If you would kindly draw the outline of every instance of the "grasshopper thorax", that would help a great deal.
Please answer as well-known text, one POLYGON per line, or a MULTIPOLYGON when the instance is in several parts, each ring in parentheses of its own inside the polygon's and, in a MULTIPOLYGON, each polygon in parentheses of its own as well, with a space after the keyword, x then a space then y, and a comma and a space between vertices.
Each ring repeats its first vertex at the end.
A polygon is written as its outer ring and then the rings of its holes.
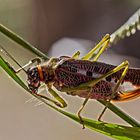
POLYGON ((54 82, 55 72, 56 67, 58 66, 61 60, 61 59, 56 58, 52 58, 47 62, 45 62, 40 65, 35 66, 28 69, 27 72, 27 76, 28 76, 27 80, 29 89, 34 93, 37 93, 38 89, 40 86, 40 82, 42 82, 48 85, 50 85, 54 82))

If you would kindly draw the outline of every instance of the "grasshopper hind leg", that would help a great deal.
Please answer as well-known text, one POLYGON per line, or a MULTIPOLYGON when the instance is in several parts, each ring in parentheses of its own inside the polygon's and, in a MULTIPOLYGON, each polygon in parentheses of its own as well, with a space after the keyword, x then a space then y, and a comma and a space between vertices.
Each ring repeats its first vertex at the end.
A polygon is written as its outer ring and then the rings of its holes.
POLYGON ((89 93, 84 101, 77 114, 80 120, 81 125, 82 124, 84 130, 85 128, 84 121, 81 115, 81 113, 83 110, 89 99, 92 91, 92 87, 90 91, 89 92, 89 93))
POLYGON ((80 51, 75 52, 72 56, 72 58, 77 59, 78 59, 80 55, 80 51))
POLYGON ((84 108, 84 105, 82 105, 77 114, 80 120, 81 125, 82 123, 83 129, 85 129, 84 122, 83 117, 82 119, 81 113, 84 108))
POLYGON ((112 99, 113 101, 114 95, 119 91, 117 91, 124 78, 125 77, 129 67, 129 64, 126 60, 125 64, 124 69, 119 80, 118 81, 115 87, 114 88, 109 100, 107 101, 106 105, 101 113, 98 118, 98 122, 99 120, 100 122, 103 115, 108 107, 109 104, 112 99))
POLYGON ((82 58, 82 60, 86 60, 97 61, 100 56, 105 50, 108 46, 110 41, 110 35, 108 34, 106 34, 98 44, 88 53, 82 58))
MULTIPOLYGON (((73 91, 82 90, 83 88, 85 89, 89 89, 89 90, 97 84, 97 83, 106 78, 121 70, 123 70, 123 71, 120 78, 117 83, 117 84, 114 89, 110 98, 109 103, 108 101, 104 110, 106 110, 108 107, 110 101, 113 100, 115 94, 118 89, 118 88, 123 80, 125 76, 128 69, 129 64, 128 61, 125 61, 123 62, 118 66, 111 70, 105 74, 96 79, 90 81, 85 83, 80 84, 79 86, 70 88, 66 88, 61 91, 65 92, 69 92, 73 91)), ((86 106, 84 105, 86 104, 91 94, 91 92, 89 92, 89 97, 87 95, 87 97, 84 101, 83 105, 81 106, 86 106)), ((78 112, 78 116, 80 116, 80 117, 78 118, 82 118, 81 115, 80 115, 82 110, 83 110, 84 107, 81 107, 79 111, 78 112)), ((101 120, 101 118, 105 111, 103 111, 99 117, 99 120, 101 120)), ((83 125, 85 124, 81 121, 81 122, 83 125)))
MULTIPOLYGON (((82 58, 82 60, 86 60, 97 61, 100 56, 108 46, 110 39, 110 35, 108 34, 106 34, 103 38, 95 47, 96 48, 94 48, 87 54, 82 58), (97 50, 97 54, 96 52, 97 50)), ((83 130, 85 128, 83 119, 82 118, 81 113, 89 99, 91 94, 91 91, 90 91, 87 97, 84 101, 81 107, 78 112, 78 116, 80 120, 80 122, 83 126, 83 130)), ((74 57, 77 56, 78 52, 73 55, 74 57)), ((79 55, 78 56, 79 58, 79 55)))

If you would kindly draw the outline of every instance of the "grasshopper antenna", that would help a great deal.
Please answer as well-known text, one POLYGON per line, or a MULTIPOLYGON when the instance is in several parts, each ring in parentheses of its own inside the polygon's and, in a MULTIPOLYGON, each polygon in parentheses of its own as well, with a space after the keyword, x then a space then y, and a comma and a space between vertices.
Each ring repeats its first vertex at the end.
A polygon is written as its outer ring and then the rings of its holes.
MULTIPOLYGON (((7 52, 8 51, 4 49, 2 45, 0 45, 0 51, 2 52, 15 62, 26 74, 28 72, 16 61, 12 55, 7 52)), ((19 71, 14 71, 17 73, 19 71)))

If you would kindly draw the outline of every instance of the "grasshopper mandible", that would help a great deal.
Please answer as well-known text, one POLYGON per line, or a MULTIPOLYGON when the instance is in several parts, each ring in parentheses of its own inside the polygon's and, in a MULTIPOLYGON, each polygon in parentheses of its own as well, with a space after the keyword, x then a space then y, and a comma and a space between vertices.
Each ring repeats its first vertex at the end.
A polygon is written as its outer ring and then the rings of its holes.
MULTIPOLYGON (((85 100, 82 105, 78 112, 78 116, 84 129, 84 124, 83 120, 81 116, 81 112, 89 99, 105 100, 109 102, 112 101, 124 101, 135 98, 140 96, 140 68, 129 68, 129 64, 127 60, 123 62, 118 66, 115 66, 97 61, 100 56, 108 46, 110 39, 110 35, 108 34, 103 37, 103 38, 90 52, 80 59, 79 57, 80 53, 79 51, 75 53, 72 57, 64 56, 57 58, 50 58, 50 60, 46 62, 42 63, 40 58, 36 58, 30 61, 24 66, 20 66, 16 60, 2 47, 2 51, 7 55, 21 67, 17 70, 15 70, 10 66, 14 71, 16 73, 21 72, 19 71, 24 70, 27 75, 27 80, 28 86, 32 93, 42 97, 60 107, 63 108, 67 106, 67 104, 62 97, 57 94, 57 90, 67 93, 69 95, 76 95, 80 97, 85 98, 85 100), (52 99, 38 93, 38 89, 41 85, 41 83, 45 83, 48 89, 48 93, 49 93, 55 98, 52 99), (25 68, 34 62, 37 62, 37 66, 29 67, 26 71, 25 68), (129 92, 125 86, 125 85, 126 83, 133 88, 129 92), (56 87, 55 91, 52 87, 56 87)), ((103 111, 98 119, 99 121, 107 108, 107 104, 103 111)))

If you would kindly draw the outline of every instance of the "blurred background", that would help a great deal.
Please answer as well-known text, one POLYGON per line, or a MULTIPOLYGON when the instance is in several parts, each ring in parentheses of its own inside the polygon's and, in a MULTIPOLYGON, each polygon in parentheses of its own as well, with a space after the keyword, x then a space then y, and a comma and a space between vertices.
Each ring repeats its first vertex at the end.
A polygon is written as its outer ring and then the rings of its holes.
MULTIPOLYGON (((39 1, 31 0, 0 0, 0 23, 11 29, 18 34, 45 53, 50 57, 54 56, 67 55, 71 56, 76 50, 80 50, 82 55, 86 53, 107 33, 112 33, 124 23, 140 6, 140 1, 138 0, 94 0, 59 0, 55 1, 51 0, 43 0, 39 1)), ((28 139, 39 140, 37 139, 43 140, 47 139, 54 140, 56 139, 61 140, 69 139, 78 140, 93 140, 95 137, 101 140, 106 140, 111 139, 105 136, 87 129, 83 131, 81 126, 73 122, 47 107, 43 105, 35 107, 36 101, 26 103, 31 97, 12 80, 7 75, 1 68, 0 70, 0 114, 0 140, 7 140, 11 139, 18 140, 18 139, 23 140, 28 139)), ((138 31, 134 35, 119 42, 101 56, 100 61, 116 65, 127 59, 132 67, 140 67, 140 51, 139 47, 140 43, 139 36, 140 38, 140 32, 138 31)), ((4 46, 18 61, 22 65, 36 56, 25 50, 1 34, 0 35, 0 44, 4 46)), ((121 103, 115 103, 116 105, 136 119, 140 121, 140 114, 136 107, 140 105, 140 98, 129 102, 121 103)), ((104 107, 94 100, 89 102, 83 113, 85 116, 96 119, 104 107)), ((84 100, 77 97, 70 97, 61 93, 60 94, 68 101, 68 107, 66 110, 76 113, 83 101, 84 100)), ((103 119, 108 122, 123 124, 127 125, 127 124, 111 112, 108 109, 103 119)), ((18 68, 13 62, 3 55, 6 60, 16 68, 18 68)), ((26 75, 23 73, 19 73, 22 79, 26 80, 26 75)))

